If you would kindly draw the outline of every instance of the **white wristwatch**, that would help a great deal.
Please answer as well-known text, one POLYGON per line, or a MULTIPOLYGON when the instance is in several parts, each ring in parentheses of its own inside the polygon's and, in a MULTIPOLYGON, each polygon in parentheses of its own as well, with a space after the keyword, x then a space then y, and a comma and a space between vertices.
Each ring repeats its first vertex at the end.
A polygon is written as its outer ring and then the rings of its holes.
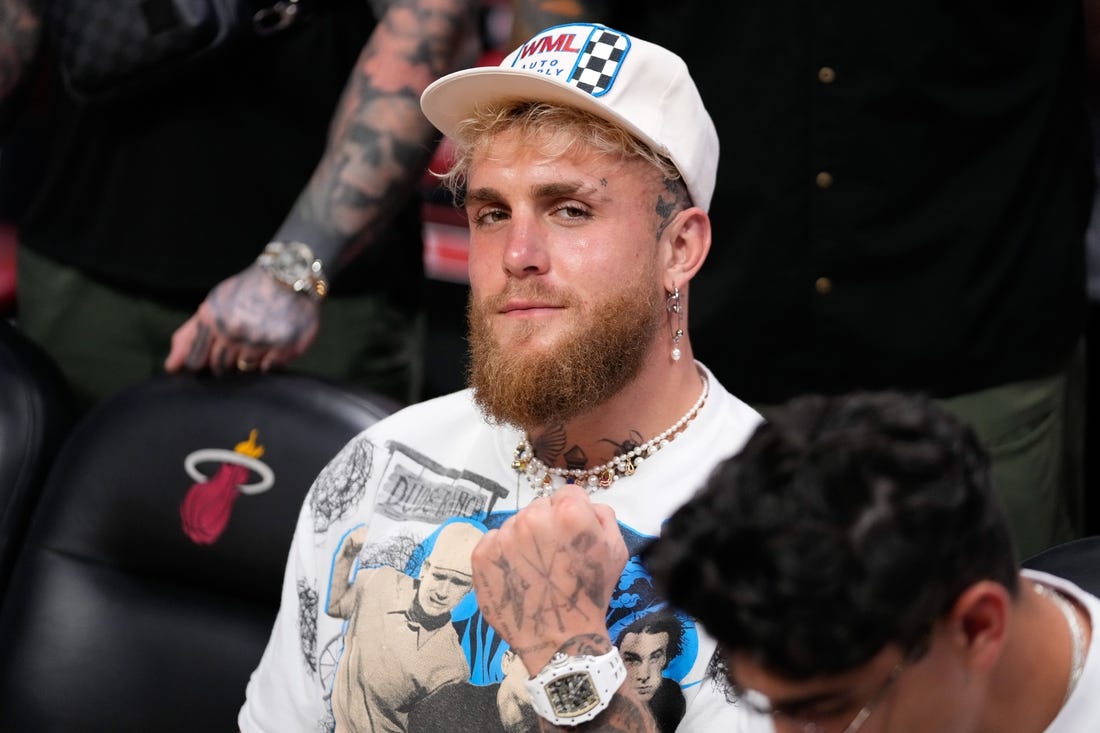
POLYGON ((609 653, 598 656, 568 656, 560 652, 554 655, 545 667, 533 678, 526 680, 525 684, 535 712, 556 726, 574 726, 591 720, 608 707, 615 693, 626 679, 627 673, 618 650, 613 647, 609 653))

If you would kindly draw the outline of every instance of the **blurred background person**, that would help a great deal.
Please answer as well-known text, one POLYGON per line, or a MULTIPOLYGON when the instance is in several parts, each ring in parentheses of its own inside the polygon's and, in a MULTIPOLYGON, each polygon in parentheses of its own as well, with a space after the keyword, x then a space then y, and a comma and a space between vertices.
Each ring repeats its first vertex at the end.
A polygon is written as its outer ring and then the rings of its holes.
POLYGON ((204 63, 148 89, 102 99, 76 100, 58 75, 53 39, 38 2, 5 0, 0 8, 0 55, 12 129, 2 155, 9 179, 18 172, 20 186, 31 191, 19 223, 17 320, 20 327, 55 357, 85 407, 128 384, 164 370, 208 370, 218 373, 292 367, 383 392, 405 403, 419 398, 423 367, 423 251, 417 186, 439 136, 419 112, 418 95, 436 77, 474 61, 478 50, 476 0, 335 0, 301 5, 296 21, 280 33, 251 37, 204 63), (301 292, 290 287, 295 269, 318 261, 320 270, 301 292), (271 241, 276 256, 257 262, 271 241))

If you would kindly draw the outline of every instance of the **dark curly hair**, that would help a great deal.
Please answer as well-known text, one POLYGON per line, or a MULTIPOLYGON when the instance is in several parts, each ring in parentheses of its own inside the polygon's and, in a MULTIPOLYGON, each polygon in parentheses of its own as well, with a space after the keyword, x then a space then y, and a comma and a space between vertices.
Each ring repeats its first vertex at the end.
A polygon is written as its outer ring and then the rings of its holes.
POLYGON ((1001 583, 1015 596, 1018 583, 1015 555, 1003 511, 991 488, 988 458, 971 429, 927 397, 886 392, 795 399, 768 416, 739 454, 718 465, 701 491, 671 517, 644 557, 656 584, 672 604, 694 616, 718 641, 722 651, 744 653, 763 667, 792 680, 841 672, 862 664, 891 642, 912 651, 926 639, 935 620, 948 612, 962 590, 984 578, 1001 583))
POLYGON ((666 656, 666 664, 680 655, 683 650, 683 640, 685 632, 683 621, 674 613, 666 608, 646 614, 635 620, 619 632, 615 642, 616 646, 621 647, 623 641, 628 634, 655 634, 665 633, 669 636, 665 650, 666 656))

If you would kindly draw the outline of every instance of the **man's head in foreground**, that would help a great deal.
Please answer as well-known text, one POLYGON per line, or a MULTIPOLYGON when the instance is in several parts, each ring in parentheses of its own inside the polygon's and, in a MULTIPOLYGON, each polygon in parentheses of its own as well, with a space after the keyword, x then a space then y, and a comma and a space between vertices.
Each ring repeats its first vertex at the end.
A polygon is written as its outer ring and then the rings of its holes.
POLYGON ((1000 657, 1017 653, 1008 628, 1021 587, 1009 531, 990 484, 988 459, 971 430, 929 399, 885 393, 795 399, 760 426, 740 454, 719 465, 700 494, 672 517, 646 558, 651 571, 671 602, 695 616, 720 643, 715 667, 744 705, 772 714, 780 731, 853 731, 862 727, 877 731, 972 731, 988 700, 1000 657))

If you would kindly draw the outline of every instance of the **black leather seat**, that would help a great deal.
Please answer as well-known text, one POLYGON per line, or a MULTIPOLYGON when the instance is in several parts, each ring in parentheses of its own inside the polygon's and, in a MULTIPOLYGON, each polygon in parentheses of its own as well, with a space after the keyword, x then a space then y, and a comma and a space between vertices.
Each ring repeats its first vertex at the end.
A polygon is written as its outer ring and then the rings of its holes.
POLYGON ((46 471, 71 423, 71 408, 68 388, 60 372, 48 355, 7 321, 0 318, 0 599, 4 594, 12 564, 24 535, 31 511, 38 497, 46 471))
POLYGON ((248 676, 260 658, 277 608, 283 569, 300 505, 314 477, 350 438, 394 409, 394 403, 353 394, 313 378, 286 374, 216 380, 189 376, 162 377, 129 389, 95 409, 74 429, 50 474, 0 613, 0 731, 233 731, 248 676))
POLYGON ((1040 552, 1024 560, 1021 565, 1026 568, 1043 571, 1070 580, 1085 590, 1100 597, 1100 535, 1073 540, 1056 545, 1040 552))

